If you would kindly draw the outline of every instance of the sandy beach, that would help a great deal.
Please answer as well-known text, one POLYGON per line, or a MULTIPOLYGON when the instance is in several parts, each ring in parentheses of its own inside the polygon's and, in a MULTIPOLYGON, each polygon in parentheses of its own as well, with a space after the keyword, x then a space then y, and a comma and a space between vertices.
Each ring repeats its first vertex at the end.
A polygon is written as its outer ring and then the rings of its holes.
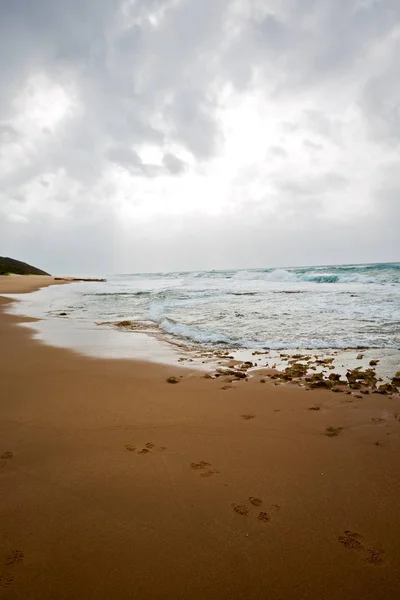
MULTIPOLYGON (((59 599, 213 600, 217 598, 293 600, 391 600, 399 596, 400 539, 397 522, 400 493, 400 399, 373 393, 362 397, 260 382, 259 376, 230 385, 220 379, 206 379, 201 372, 128 360, 105 360, 91 358, 33 341, 29 328, 16 326, 25 319, 0 312, 0 509, 1 529, 0 562, 0 597, 14 600, 59 599), (333 437, 325 435, 328 427, 339 428, 333 437), (180 383, 170 385, 165 379, 174 375, 180 383)), ((56 282, 50 277, 0 277, 0 294, 28 292, 56 282)), ((0 297, 0 311, 11 300, 0 297)))

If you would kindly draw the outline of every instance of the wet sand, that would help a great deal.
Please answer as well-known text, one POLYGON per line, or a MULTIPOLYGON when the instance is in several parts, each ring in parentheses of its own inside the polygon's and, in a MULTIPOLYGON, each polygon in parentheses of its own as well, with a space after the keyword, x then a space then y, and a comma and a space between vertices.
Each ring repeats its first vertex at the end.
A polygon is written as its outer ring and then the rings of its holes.
MULTIPOLYGON (((0 597, 10 599, 111 599, 178 600, 215 598, 294 600, 392 599, 399 596, 400 539, 397 522, 400 491, 400 398, 373 394, 363 397, 261 382, 259 376, 232 384, 222 379, 204 379, 204 373, 135 361, 93 359, 39 343, 31 337, 29 329, 15 326, 23 318, 0 314, 0 536, 0 597), (179 378, 177 385, 165 382, 170 375, 179 378), (337 435, 324 435, 330 426, 337 435)), ((29 291, 52 282, 48 278, 0 278, 0 293, 29 291)), ((0 298, 0 307, 10 301, 0 298)))

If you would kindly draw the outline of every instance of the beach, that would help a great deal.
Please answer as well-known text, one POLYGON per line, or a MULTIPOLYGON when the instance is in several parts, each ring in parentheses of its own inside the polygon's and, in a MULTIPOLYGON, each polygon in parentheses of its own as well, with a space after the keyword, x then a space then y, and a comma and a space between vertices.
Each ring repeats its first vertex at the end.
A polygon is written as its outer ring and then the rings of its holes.
MULTIPOLYGON (((99 359, 33 340, 31 329, 17 325, 30 319, 2 312, 11 300, 0 297, 0 467, 1 495, 0 598, 19 599, 74 598, 168 600, 231 598, 289 600, 393 599, 399 595, 400 537, 398 533, 400 422, 400 395, 332 393, 329 389, 308 390, 289 384, 277 385, 259 375, 231 383, 227 377, 205 378, 204 371, 140 361, 99 359), (178 379, 176 384, 167 383, 169 376, 178 379)), ((0 277, 0 294, 29 292, 57 282, 52 277, 0 277)))

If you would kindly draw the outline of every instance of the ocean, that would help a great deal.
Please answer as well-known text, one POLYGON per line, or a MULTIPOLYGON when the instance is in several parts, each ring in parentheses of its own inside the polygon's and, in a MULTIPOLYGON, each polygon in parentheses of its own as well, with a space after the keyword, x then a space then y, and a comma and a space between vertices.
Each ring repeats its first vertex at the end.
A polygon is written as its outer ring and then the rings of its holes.
MULTIPOLYGON (((111 324, 126 320, 134 322, 135 331, 128 332, 155 335, 160 339, 192 348, 217 348, 257 350, 265 349, 280 350, 309 349, 317 350, 340 349, 373 349, 400 350, 400 263, 345 265, 291 268, 131 274, 107 276, 106 282, 76 283, 66 286, 46 288, 25 298, 19 310, 30 316, 73 323, 89 330, 111 328, 111 324)), ((135 335, 124 338, 124 356, 129 355, 129 345, 135 346, 135 335)), ((104 344, 110 343, 110 333, 104 336, 104 344)))

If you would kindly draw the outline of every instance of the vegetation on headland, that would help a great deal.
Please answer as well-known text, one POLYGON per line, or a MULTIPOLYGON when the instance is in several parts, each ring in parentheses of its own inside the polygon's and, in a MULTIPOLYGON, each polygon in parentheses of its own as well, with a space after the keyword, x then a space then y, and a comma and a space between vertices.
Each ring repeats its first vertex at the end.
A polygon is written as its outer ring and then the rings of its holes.
POLYGON ((23 262, 7 257, 0 257, 0 275, 18 274, 19 275, 49 275, 48 273, 33 266, 23 262))

